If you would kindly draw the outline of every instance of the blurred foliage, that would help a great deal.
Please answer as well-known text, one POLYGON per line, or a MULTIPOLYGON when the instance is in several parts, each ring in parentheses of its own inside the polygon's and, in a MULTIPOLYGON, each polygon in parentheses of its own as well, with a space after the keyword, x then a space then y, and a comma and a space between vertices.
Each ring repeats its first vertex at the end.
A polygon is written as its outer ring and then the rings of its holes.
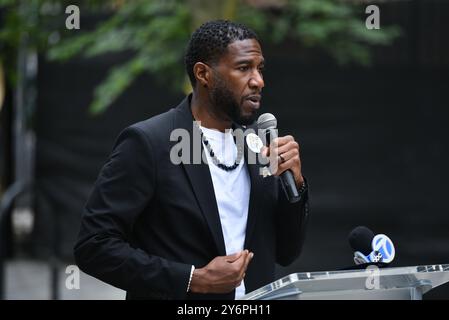
POLYGON ((19 44, 24 40, 27 46, 43 52, 51 60, 66 61, 76 56, 89 58, 115 52, 131 52, 130 58, 121 65, 112 67, 105 79, 95 90, 95 97, 89 110, 95 114, 101 112, 108 106, 143 72, 155 73, 174 90, 191 91, 182 63, 184 51, 190 35, 193 30, 205 21, 220 18, 243 22, 257 31, 263 40, 278 44, 284 41, 298 41, 303 47, 323 49, 340 63, 356 62, 366 65, 370 63, 370 49, 372 45, 387 45, 400 33, 398 27, 383 27, 379 30, 368 30, 365 26, 365 6, 347 2, 331 0, 287 0, 283 1, 263 0, 186 0, 135 0, 131 1, 121 0, 60 1, 46 0, 0 0, 0 8, 3 12, 4 20, 0 35, 0 58, 6 66, 9 80, 14 81, 14 61, 19 44), (65 30, 65 7, 74 3, 80 7, 81 15, 81 30, 65 30), (83 30, 83 14, 95 15, 100 13, 104 16, 92 30, 83 30))
MULTIPOLYGON (((0 0, 0 63, 3 63, 9 84, 15 84, 17 77, 17 59, 19 47, 24 46, 28 49, 46 53, 53 45, 57 45, 62 34, 67 33, 63 28, 66 16, 64 12, 66 6, 70 5, 73 1, 65 0, 0 0)), ((105 1, 87 0, 83 1, 83 3, 88 6, 90 11, 103 11, 106 7, 100 3, 105 1)))

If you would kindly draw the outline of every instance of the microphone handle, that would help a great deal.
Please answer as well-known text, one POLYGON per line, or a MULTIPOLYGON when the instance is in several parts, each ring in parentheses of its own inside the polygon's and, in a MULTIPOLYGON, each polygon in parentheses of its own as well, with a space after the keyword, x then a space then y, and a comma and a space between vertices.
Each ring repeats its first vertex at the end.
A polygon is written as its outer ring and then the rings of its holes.
MULTIPOLYGON (((299 201, 301 197, 300 196, 298 192, 292 171, 289 169, 285 171, 280 175, 281 184, 285 193, 287 200, 291 203, 295 203, 299 201)), ((267 129, 266 133, 268 136, 266 140, 270 142, 278 136, 275 128, 269 128, 271 129, 267 129)))

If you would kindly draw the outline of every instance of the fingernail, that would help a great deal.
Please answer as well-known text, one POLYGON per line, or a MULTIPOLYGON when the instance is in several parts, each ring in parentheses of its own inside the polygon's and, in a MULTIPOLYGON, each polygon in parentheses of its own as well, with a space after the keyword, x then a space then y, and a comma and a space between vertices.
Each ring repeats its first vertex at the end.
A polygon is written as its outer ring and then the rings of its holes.
POLYGON ((251 252, 250 255, 250 259, 252 259, 254 255, 255 254, 251 252))

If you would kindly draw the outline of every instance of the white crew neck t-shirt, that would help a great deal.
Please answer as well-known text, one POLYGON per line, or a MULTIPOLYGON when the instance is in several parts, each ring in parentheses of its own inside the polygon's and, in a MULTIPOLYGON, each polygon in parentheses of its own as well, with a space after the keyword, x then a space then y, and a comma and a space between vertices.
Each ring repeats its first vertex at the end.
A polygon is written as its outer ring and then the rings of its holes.
MULTIPOLYGON (((225 171, 214 164, 207 149, 203 143, 208 162, 216 198, 227 255, 233 254, 244 249, 245 236, 247 223, 250 191, 251 184, 247 168, 244 162, 244 156, 237 167, 231 171, 225 171)), ((230 131, 224 133, 216 130, 200 127, 205 137, 208 141, 213 151, 219 162, 228 166, 232 166, 235 162, 237 157, 237 147, 234 141, 234 137, 230 131)), ((241 285, 235 289, 235 298, 237 299, 245 294, 245 285, 243 280, 241 285)))

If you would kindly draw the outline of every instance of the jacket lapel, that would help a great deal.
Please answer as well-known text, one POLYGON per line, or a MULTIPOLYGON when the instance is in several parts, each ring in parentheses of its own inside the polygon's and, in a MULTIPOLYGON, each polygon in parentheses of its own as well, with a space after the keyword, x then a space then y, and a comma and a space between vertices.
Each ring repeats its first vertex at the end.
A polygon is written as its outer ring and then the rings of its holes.
MULTIPOLYGON (((189 179, 194 193, 202 213, 212 233, 219 255, 226 255, 225 247, 221 224, 210 171, 208 165, 204 163, 200 160, 199 164, 193 163, 194 139, 194 135, 199 138, 199 133, 197 128, 193 126, 193 117, 190 108, 190 96, 185 98, 176 109, 176 114, 174 128, 182 128, 188 131, 190 139, 190 162, 181 164, 184 168, 189 179)), ((199 146, 202 158, 204 152, 202 144, 199 139, 199 146)))

